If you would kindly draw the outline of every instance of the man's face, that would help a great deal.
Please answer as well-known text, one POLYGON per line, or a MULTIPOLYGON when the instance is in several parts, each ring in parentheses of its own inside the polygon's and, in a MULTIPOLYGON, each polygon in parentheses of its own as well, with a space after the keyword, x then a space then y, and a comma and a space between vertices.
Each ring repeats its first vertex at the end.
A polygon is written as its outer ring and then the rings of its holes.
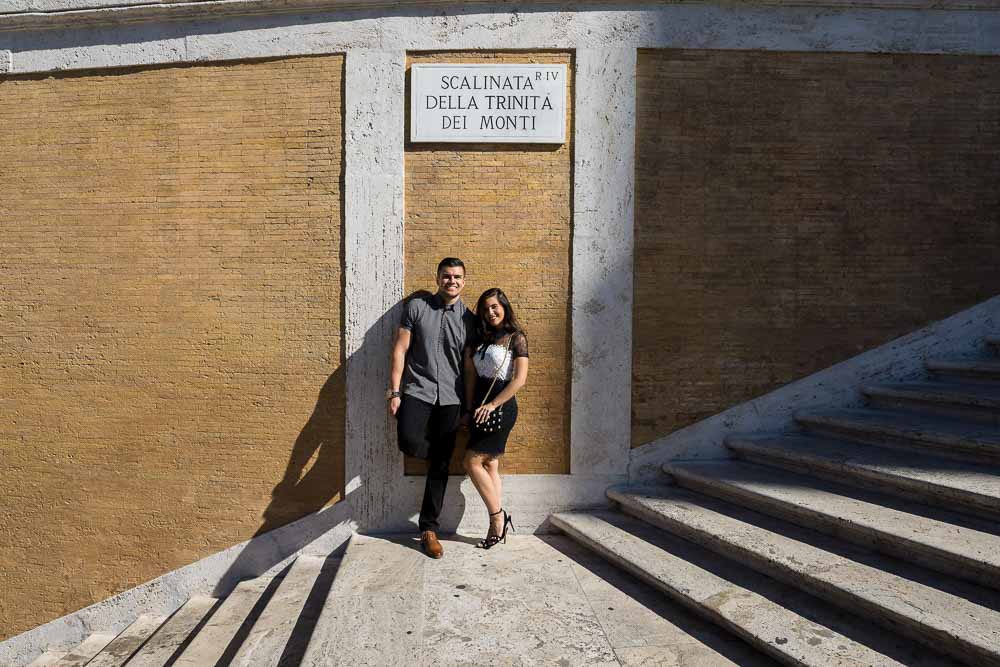
POLYGON ((459 296, 464 286, 464 269, 461 267, 445 267, 437 274, 437 286, 440 294, 450 298, 454 298, 459 296))

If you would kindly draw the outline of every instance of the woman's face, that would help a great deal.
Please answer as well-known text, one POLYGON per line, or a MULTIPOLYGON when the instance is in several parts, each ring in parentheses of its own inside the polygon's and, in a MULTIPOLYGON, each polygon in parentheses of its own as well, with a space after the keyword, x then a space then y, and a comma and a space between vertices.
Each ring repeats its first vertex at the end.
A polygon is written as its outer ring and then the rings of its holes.
POLYGON ((496 297, 489 297, 483 304, 483 312, 482 316, 487 325, 494 328, 498 328, 504 320, 505 310, 496 297))

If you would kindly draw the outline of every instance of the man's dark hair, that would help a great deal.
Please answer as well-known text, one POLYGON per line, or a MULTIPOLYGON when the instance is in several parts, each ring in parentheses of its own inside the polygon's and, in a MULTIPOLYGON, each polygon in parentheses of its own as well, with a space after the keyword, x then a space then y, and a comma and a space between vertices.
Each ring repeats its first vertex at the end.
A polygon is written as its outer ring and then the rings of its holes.
POLYGON ((443 269, 447 268, 460 267, 463 269, 463 274, 466 270, 465 265, 461 259, 453 257, 447 257, 441 260, 437 268, 437 274, 439 275, 443 269))

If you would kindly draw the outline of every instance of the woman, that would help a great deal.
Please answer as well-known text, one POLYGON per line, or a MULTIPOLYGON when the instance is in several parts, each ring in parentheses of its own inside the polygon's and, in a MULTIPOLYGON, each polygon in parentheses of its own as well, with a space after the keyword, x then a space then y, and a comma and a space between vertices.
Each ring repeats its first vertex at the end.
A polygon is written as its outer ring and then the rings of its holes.
POLYGON ((486 537, 477 546, 487 549, 506 539, 508 527, 513 530, 512 518, 501 507, 501 479, 499 473, 499 457, 504 453, 507 440, 517 418, 516 392, 525 385, 528 372, 528 352, 526 336, 516 317, 508 297, 498 288, 490 288, 479 297, 476 308, 477 322, 477 337, 475 345, 464 348, 464 365, 466 401, 472 413, 471 431, 464 462, 465 469, 483 500, 489 514, 490 527, 486 537))

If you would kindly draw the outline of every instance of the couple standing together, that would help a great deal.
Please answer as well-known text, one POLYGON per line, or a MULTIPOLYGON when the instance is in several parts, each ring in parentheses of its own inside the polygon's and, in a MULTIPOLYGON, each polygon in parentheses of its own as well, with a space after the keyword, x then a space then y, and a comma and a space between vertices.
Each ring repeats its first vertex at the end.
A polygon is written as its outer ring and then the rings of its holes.
POLYGON ((485 504, 491 522, 486 536, 477 546, 488 549, 505 539, 508 528, 513 529, 511 517, 502 509, 499 458, 504 452, 508 437, 518 415, 515 394, 526 382, 528 367, 527 339, 507 296, 498 288, 488 289, 479 297, 474 314, 459 298, 465 283, 465 265, 460 259, 448 257, 439 262, 436 277, 437 293, 412 299, 406 304, 392 349, 388 398, 389 412, 397 418, 399 448, 403 453, 427 460, 429 464, 419 519, 422 550, 435 559, 444 555, 437 533, 457 431, 464 428, 471 431, 463 465, 485 504))

